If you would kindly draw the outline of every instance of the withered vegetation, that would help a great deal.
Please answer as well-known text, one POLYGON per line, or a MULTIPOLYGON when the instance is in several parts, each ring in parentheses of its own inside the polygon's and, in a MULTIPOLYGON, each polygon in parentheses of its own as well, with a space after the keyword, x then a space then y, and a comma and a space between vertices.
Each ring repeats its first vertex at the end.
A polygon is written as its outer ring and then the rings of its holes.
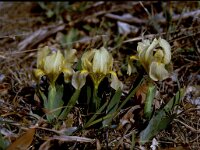
MULTIPOLYGON (((32 72, 36 65, 38 48, 48 46, 59 49, 64 53, 64 49, 69 48, 73 48, 77 50, 77 57, 80 58, 84 51, 93 48, 99 48, 105 45, 114 58, 114 68, 119 78, 124 84, 121 100, 124 100, 133 85, 138 79, 137 73, 129 75, 127 75, 127 58, 137 53, 137 43, 145 39, 153 39, 161 36, 170 43, 172 50, 172 65, 170 77, 163 81, 155 82, 157 89, 153 105, 154 112, 159 109, 163 108, 166 103, 176 94, 179 89, 184 88, 185 92, 181 102, 178 106, 176 113, 172 110, 168 115, 173 119, 166 129, 161 131, 154 137, 158 143, 157 149, 199 149, 200 131, 199 117, 200 113, 200 5, 198 1, 189 2, 173 1, 169 2, 125 1, 121 2, 103 1, 94 2, 90 1, 84 1, 82 2, 0 2, 0 103, 0 149, 27 149, 31 150, 66 149, 143 149, 139 142, 139 133, 147 126, 147 122, 142 118, 144 105, 144 100, 147 93, 147 88, 148 80, 145 80, 136 93, 127 103, 113 120, 111 128, 104 128, 98 123, 86 129, 82 129, 84 123, 84 119, 88 117, 86 111, 86 106, 81 104, 77 104, 65 120, 49 123, 45 118, 45 111, 42 103, 39 97, 35 94, 36 84, 32 72), (71 136, 66 135, 78 128, 71 136)), ((148 149, 154 146, 152 139, 142 147, 148 149)))

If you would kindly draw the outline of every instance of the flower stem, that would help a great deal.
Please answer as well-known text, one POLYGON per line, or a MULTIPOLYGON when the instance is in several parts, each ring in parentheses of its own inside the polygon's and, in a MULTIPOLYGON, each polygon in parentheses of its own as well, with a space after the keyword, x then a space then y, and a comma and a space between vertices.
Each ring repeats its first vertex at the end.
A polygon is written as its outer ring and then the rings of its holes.
POLYGON ((96 110, 98 110, 100 106, 100 99, 97 94, 98 92, 98 87, 94 87, 93 95, 92 104, 91 108, 92 112, 96 112, 96 110))
POLYGON ((54 118, 54 113, 50 112, 54 109, 54 104, 56 93, 56 89, 55 85, 51 84, 50 84, 49 88, 48 97, 48 101, 46 106, 44 107, 49 111, 47 115, 47 120, 50 121, 54 118))
POLYGON ((59 119, 65 119, 66 118, 68 114, 74 106, 78 100, 78 98, 80 94, 80 90, 78 89, 77 89, 72 96, 67 105, 67 106, 62 112, 59 117, 59 119))

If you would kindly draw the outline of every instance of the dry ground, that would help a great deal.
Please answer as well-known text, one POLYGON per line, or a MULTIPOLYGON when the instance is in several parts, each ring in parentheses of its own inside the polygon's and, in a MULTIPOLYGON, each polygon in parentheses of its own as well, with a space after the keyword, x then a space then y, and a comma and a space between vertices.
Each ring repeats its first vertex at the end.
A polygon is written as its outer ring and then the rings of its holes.
MULTIPOLYGON (((130 89, 130 85, 136 80, 134 75, 128 77, 126 74, 126 58, 132 54, 136 53, 137 42, 141 41, 144 38, 152 38, 161 36, 168 41, 172 47, 172 57, 173 71, 170 78, 157 84, 159 94, 158 103, 165 103, 181 88, 185 88, 186 92, 179 109, 181 111, 166 129, 161 132, 155 137, 159 144, 159 149, 169 149, 174 150, 191 149, 198 150, 200 146, 199 142, 200 138, 199 112, 200 100, 200 76, 199 72, 200 64, 200 3, 196 1, 192 2, 145 2, 147 1, 139 2, 130 1, 124 2, 108 2, 104 1, 94 2, 78 2, 61 4, 51 3, 42 3, 46 6, 46 10, 37 2, 0 2, 0 66, 1 70, 0 75, 0 127, 1 141, 7 140, 11 143, 18 139, 29 127, 34 125, 40 121, 40 127, 36 128, 33 140, 29 147, 30 150, 42 149, 41 145, 50 137, 57 135, 56 131, 60 131, 66 126, 57 127, 40 120, 38 116, 44 115, 41 104, 34 96, 35 90, 35 82, 32 75, 32 71, 36 66, 37 48, 46 45, 61 49, 66 46, 70 46, 77 49, 79 57, 85 49, 94 48, 98 48, 106 43, 109 50, 113 55, 117 64, 115 68, 121 71, 118 72, 120 79, 125 85, 124 95, 130 89), (67 39, 63 40, 72 28, 76 29, 71 36, 71 44, 67 39), (129 15, 129 19, 125 15, 129 15)), ((68 148, 75 149, 129 149, 131 141, 130 131, 140 131, 144 128, 133 114, 134 123, 130 123, 130 127, 124 127, 120 130, 110 129, 110 130, 94 128, 74 134, 77 136, 97 139, 96 142, 90 143, 71 141, 73 142, 63 142, 59 139, 47 144, 43 149, 58 149, 56 148, 64 149, 68 148)), ((72 118, 73 126, 80 126, 81 112, 77 105, 72 118)), ((140 149, 136 138, 135 149, 140 149)), ((145 145, 150 150, 151 142, 145 145)), ((23 142, 18 144, 23 148, 23 142)), ((135 104, 129 103, 134 106, 135 104)))

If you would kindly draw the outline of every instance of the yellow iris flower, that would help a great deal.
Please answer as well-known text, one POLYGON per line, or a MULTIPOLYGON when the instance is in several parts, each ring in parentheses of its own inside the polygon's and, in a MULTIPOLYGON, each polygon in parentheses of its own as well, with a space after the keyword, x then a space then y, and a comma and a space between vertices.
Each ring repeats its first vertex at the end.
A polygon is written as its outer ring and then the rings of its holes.
POLYGON ((64 73, 64 76, 65 82, 68 82, 73 73, 73 69, 71 67, 76 60, 75 54, 75 50, 71 49, 73 50, 68 51, 70 58, 66 59, 63 55, 59 50, 56 52, 51 52, 51 51, 48 46, 46 46, 38 51, 37 60, 37 69, 34 70, 34 74, 36 78, 40 80, 41 77, 45 75, 47 76, 50 82, 50 84, 54 85, 58 77, 61 73, 64 73))
MULTIPOLYGON (((144 68, 148 73, 151 79, 152 79, 155 81, 162 80, 166 79, 169 75, 169 73, 165 67, 166 65, 170 63, 171 59, 171 48, 168 42, 165 40, 161 38, 157 39, 155 38, 151 44, 150 41, 151 40, 144 40, 143 42, 139 42, 137 48, 138 56, 131 56, 130 59, 132 60, 136 59, 140 61, 140 62, 144 68)), ((128 72, 130 75, 131 70, 129 68, 128 72)))
POLYGON ((75 82, 77 77, 72 80, 72 82, 73 86, 78 88, 78 85, 84 85, 86 76, 89 74, 94 84, 95 88, 96 89, 97 89, 100 83, 107 75, 111 75, 111 87, 116 90, 119 88, 122 88, 122 82, 118 80, 117 74, 112 70, 113 68, 113 58, 111 54, 103 47, 102 46, 99 50, 95 49, 93 49, 84 53, 81 59, 82 64, 82 71, 77 73, 76 75, 76 77, 78 73, 82 78, 83 79, 78 81, 80 82, 84 82, 82 83, 75 82))

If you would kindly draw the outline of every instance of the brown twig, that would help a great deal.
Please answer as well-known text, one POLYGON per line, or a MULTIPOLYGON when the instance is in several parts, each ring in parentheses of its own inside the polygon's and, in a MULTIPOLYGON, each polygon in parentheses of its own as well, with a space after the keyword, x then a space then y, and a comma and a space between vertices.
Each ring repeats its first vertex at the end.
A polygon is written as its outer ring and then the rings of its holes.
MULTIPOLYGON (((195 26, 197 27, 189 28, 181 29, 181 31, 180 32, 176 34, 177 31, 169 32, 169 33, 173 35, 174 33, 176 36, 177 37, 173 37, 168 41, 171 41, 175 39, 178 40, 186 38, 190 36, 194 36, 199 34, 200 32, 198 30, 200 26, 195 26), (193 34, 190 33, 192 32, 193 34)), ((144 38, 155 38, 156 36, 165 35, 167 34, 167 32, 163 32, 163 33, 154 34, 150 34, 142 36, 132 38, 125 41, 122 42, 124 43, 133 42, 142 40, 144 38)))
POLYGON ((139 24, 142 25, 140 24, 145 24, 148 23, 144 20, 140 19, 136 17, 131 16, 133 17, 126 17, 120 16, 113 14, 109 13, 104 16, 108 18, 109 18, 123 22, 128 23, 132 23, 139 24))
POLYGON ((200 133, 200 130, 197 130, 183 122, 178 119, 174 119, 174 121, 178 122, 185 126, 185 127, 189 129, 193 132, 196 133, 200 133))
MULTIPOLYGON (((199 16, 200 14, 200 10, 194 10, 196 11, 187 12, 183 14, 179 14, 172 16, 172 21, 174 21, 174 22, 179 20, 181 18, 182 19, 186 19, 190 17, 192 17, 199 16)), ((166 23, 166 19, 164 18, 161 19, 160 20, 159 18, 158 23, 165 24, 166 23)))
MULTIPOLYGON (((120 21, 122 22, 129 23, 139 24, 140 25, 148 23, 149 22, 144 20, 133 16, 131 17, 126 17, 128 18, 121 16, 117 15, 109 13, 105 15, 105 17, 120 21)), ((172 21, 174 21, 174 22, 179 20, 180 18, 182 19, 186 19, 190 17, 199 16, 200 14, 200 10, 194 10, 196 11, 187 12, 183 14, 179 14, 172 16, 172 21)), ((161 24, 165 24, 167 22, 166 18, 162 17, 164 18, 162 18, 158 20, 156 21, 161 24)))
POLYGON ((61 25, 50 26, 46 28, 42 29, 40 29, 36 31, 31 34, 26 38, 18 44, 18 50, 21 51, 27 48, 30 48, 34 46, 43 40, 51 35, 56 33, 65 29, 65 24, 59 24, 61 25))

